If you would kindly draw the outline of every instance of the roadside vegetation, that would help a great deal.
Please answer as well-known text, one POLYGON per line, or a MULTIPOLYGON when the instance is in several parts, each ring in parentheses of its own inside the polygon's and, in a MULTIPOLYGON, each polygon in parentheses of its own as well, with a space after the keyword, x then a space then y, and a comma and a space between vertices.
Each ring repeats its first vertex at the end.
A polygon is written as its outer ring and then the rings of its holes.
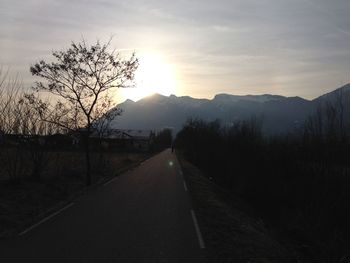
POLYGON ((250 207, 249 214, 257 219, 261 219, 270 234, 292 254, 294 258, 300 262, 350 262, 350 204, 350 142, 349 123, 344 118, 344 111, 348 104, 344 103, 340 93, 339 99, 333 102, 325 102, 306 122, 303 128, 287 135, 267 137, 262 134, 263 120, 253 117, 249 120, 238 121, 229 127, 221 125, 219 121, 210 122, 194 119, 188 120, 178 134, 176 140, 176 148, 187 160, 198 167, 208 179, 219 186, 232 195, 244 201, 250 207))
POLYGON ((112 104, 111 89, 131 87, 138 62, 134 54, 129 59, 123 60, 118 53, 109 50, 109 43, 103 45, 98 42, 94 45, 89 46, 83 41, 79 43, 73 43, 66 51, 52 52, 55 62, 49 63, 40 61, 31 67, 31 73, 42 78, 43 82, 37 82, 34 90, 30 91, 22 86, 19 76, 13 76, 10 71, 0 68, 0 237, 16 235, 20 230, 38 220, 39 217, 55 207, 65 203, 91 185, 96 185, 107 180, 169 146, 172 139, 170 130, 150 132, 148 137, 137 141, 129 136, 126 142, 123 137, 108 137, 111 120, 123 113, 112 104), (40 93, 51 94, 47 99, 40 93))
POLYGON ((211 180, 203 175, 199 169, 184 159, 182 155, 177 153, 193 204, 205 242, 207 261, 209 263, 214 262, 227 263, 232 262, 243 263, 250 262, 261 263, 265 262, 274 263, 290 263, 295 262, 291 254, 277 241, 272 237, 261 219, 250 216, 251 209, 243 200, 226 189, 219 186, 211 180))

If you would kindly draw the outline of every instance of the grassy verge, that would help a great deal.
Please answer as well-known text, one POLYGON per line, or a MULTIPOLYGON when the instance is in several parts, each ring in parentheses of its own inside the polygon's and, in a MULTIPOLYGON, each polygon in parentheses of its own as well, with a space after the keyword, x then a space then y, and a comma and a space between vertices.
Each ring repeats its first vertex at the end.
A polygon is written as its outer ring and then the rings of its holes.
POLYGON ((59 165, 59 169, 54 162, 49 163, 41 181, 35 181, 26 177, 16 181, 6 180, 0 180, 0 238, 7 238, 16 235, 21 231, 65 205, 73 199, 82 194, 87 190, 91 189, 108 180, 139 164, 141 162, 150 157, 150 154, 144 153, 110 153, 105 164, 102 169, 94 171, 94 184, 88 188, 85 185, 83 158, 83 154, 75 153, 60 153, 59 165))
POLYGON ((290 254, 276 241, 272 238, 261 220, 257 219, 250 215, 252 211, 244 202, 238 198, 231 195, 202 175, 200 171, 195 167, 178 155, 179 160, 183 170, 185 179, 188 184, 194 207, 196 211, 199 223, 204 236, 208 254, 209 262, 223 262, 248 263, 259 262, 263 263, 272 262, 280 263, 294 262, 290 254))

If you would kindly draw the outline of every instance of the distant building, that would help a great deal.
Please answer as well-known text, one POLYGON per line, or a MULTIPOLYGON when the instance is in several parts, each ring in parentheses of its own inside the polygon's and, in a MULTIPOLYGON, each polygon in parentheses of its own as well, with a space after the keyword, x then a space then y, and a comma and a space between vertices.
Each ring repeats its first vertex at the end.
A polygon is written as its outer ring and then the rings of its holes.
MULTIPOLYGON (((90 139, 91 149, 99 150, 100 149, 116 150, 145 151, 149 151, 151 146, 154 141, 155 133, 150 130, 113 129, 111 129, 101 134, 96 130, 91 133, 90 139)), ((68 134, 55 134, 42 136, 38 135, 8 134, 4 134, 0 132, 0 144, 5 144, 10 147, 17 145, 22 145, 31 146, 35 145, 44 146, 49 149, 72 149, 72 147, 78 149, 84 146, 84 139, 81 131, 77 132, 71 132, 68 134)))
POLYGON ((101 145, 106 148, 113 150, 131 150, 148 151, 152 142, 154 138, 154 133, 150 130, 143 130, 121 129, 110 129, 102 134, 100 134, 96 131, 92 133, 91 138, 93 140, 93 144, 97 144, 101 145))

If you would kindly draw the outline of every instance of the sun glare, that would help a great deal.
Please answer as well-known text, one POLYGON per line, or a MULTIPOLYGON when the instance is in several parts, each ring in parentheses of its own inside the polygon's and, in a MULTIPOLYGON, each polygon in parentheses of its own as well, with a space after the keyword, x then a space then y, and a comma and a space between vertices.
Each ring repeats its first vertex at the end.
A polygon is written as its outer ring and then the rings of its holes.
POLYGON ((176 80, 174 71, 171 65, 165 62, 160 55, 154 54, 144 54, 139 57, 139 67, 136 72, 135 77, 136 87, 134 88, 123 89, 122 94, 124 98, 128 98, 136 101, 144 97, 157 93, 162 94, 167 96, 176 92, 176 80))

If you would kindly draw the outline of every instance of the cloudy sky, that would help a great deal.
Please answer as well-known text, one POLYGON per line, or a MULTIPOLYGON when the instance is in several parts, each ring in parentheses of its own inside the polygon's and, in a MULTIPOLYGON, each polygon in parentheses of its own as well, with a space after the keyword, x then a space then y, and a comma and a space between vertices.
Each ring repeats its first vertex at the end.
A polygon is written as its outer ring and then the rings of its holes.
MULTIPOLYGON (((179 0, 175 1, 159 0, 142 1, 138 0, 58 0, 0 0, 0 66, 10 67, 11 71, 19 73, 25 86, 30 86, 33 80, 29 72, 30 65, 40 59, 50 58, 51 51, 67 48, 71 41, 79 41, 83 36, 87 41, 92 43, 97 39, 104 41, 114 36, 112 45, 126 54, 131 50, 135 50, 141 61, 139 88, 147 90, 138 94, 146 94, 151 91, 210 98, 219 93, 244 94, 258 94, 269 93, 290 96, 300 96, 311 99, 350 82, 350 0, 342 0, 179 0)), ((120 100, 128 96, 137 100, 136 94, 121 93, 120 100)))

